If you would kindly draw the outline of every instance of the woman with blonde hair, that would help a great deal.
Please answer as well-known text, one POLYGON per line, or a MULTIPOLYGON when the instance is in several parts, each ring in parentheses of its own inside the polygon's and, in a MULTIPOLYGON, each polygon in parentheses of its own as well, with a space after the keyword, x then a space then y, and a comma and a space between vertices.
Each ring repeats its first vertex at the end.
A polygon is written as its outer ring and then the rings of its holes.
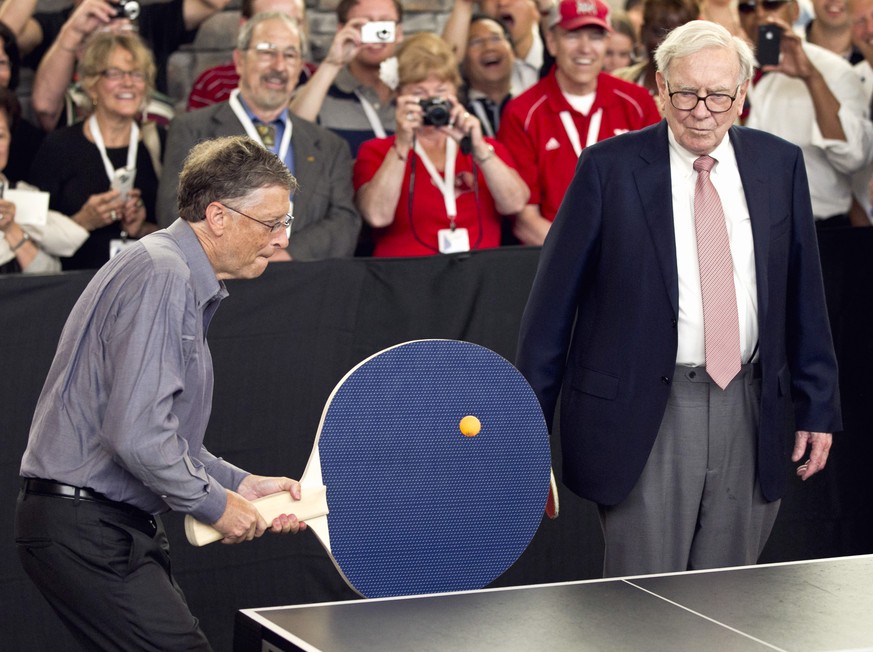
POLYGON ((50 207, 70 217, 90 232, 89 238, 73 256, 62 261, 65 269, 97 268, 125 246, 128 239, 140 237, 156 229, 155 204, 160 162, 160 140, 153 125, 141 126, 137 123, 155 80, 155 65, 152 53, 137 34, 102 32, 94 35, 87 45, 79 65, 79 76, 92 104, 92 111, 84 121, 51 133, 45 139, 34 161, 30 177, 33 184, 51 194, 50 207))
POLYGON ((394 136, 367 141, 361 146, 355 163, 354 178, 357 205, 365 221, 374 228, 375 256, 419 256, 440 253, 452 253, 499 246, 502 216, 518 213, 527 203, 529 190, 516 171, 509 152, 495 140, 484 137, 479 120, 465 110, 456 97, 461 82, 456 61, 449 46, 436 34, 420 33, 406 39, 398 46, 396 80, 386 79, 386 83, 397 88, 396 129, 394 136))

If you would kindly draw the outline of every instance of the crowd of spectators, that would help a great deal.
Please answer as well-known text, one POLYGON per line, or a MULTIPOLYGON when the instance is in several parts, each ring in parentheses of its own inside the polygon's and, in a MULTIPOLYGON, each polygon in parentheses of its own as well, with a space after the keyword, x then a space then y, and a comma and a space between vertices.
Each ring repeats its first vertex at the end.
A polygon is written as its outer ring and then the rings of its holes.
POLYGON ((742 122, 777 135, 803 148, 817 226, 870 226, 873 165, 873 0, 629 0, 617 11, 603 0, 455 0, 441 33, 405 31, 402 0, 340 0, 336 6, 337 30, 320 61, 312 58, 305 0, 242 0, 233 59, 196 73, 186 102, 175 103, 167 96, 169 55, 192 41, 206 19, 228 9, 230 0, 77 0, 61 11, 37 12, 37 0, 1 0, 0 5, 0 191, 0 260, 0 272, 38 272, 99 267, 129 242, 176 219, 175 196, 179 170, 190 148, 204 138, 245 133, 279 155, 300 184, 288 203, 295 216, 285 260, 310 260, 357 255, 418 256, 516 244, 542 245, 584 147, 661 121, 652 51, 671 29, 695 19, 715 20, 755 46, 761 25, 776 26, 782 35, 779 61, 759 67, 748 91, 742 122), (15 95, 25 68, 30 88, 24 103, 15 95))

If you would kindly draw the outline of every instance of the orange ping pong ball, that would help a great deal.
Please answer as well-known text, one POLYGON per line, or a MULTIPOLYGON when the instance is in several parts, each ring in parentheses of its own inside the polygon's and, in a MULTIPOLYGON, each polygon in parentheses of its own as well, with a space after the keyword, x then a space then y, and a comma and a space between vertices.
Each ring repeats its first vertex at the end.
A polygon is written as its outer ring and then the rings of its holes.
POLYGON ((481 424, 478 418, 471 415, 467 415, 460 420, 459 427, 462 434, 467 437, 474 437, 479 434, 481 428, 481 424))

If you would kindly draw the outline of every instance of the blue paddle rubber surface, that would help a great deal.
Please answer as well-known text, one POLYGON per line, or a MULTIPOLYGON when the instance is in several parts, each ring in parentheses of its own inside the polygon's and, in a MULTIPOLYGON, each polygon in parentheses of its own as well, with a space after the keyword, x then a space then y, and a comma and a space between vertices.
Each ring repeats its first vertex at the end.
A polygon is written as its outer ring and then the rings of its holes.
POLYGON ((525 550, 541 522, 549 489, 550 454, 548 433, 537 398, 523 376, 504 358, 481 346, 453 340, 421 340, 395 346, 363 362, 338 387, 325 414, 320 433, 319 450, 330 515, 328 519, 331 554, 352 587, 366 598, 481 589, 502 574, 525 550), (469 414, 480 420, 482 429, 475 437, 462 435, 458 422, 469 414))

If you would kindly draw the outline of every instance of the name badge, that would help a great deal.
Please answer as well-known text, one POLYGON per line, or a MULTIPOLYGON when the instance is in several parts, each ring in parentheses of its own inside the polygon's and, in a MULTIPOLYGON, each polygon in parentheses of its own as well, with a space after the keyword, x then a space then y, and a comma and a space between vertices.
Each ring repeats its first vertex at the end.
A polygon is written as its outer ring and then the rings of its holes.
POLYGON ((470 247, 469 234, 467 228, 459 228, 451 229, 447 228, 438 230, 438 245, 440 253, 447 254, 465 252, 470 251, 470 247))

